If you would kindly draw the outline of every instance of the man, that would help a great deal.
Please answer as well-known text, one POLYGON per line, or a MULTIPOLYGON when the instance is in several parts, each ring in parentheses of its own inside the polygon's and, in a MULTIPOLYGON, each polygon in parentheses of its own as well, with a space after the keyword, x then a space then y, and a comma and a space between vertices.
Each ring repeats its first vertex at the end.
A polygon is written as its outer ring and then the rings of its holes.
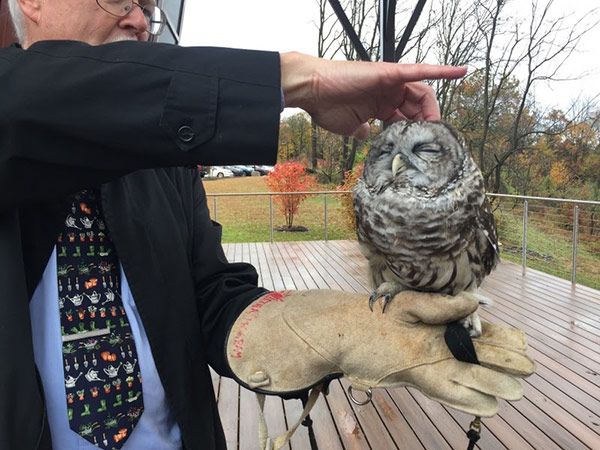
MULTIPOLYGON (((187 48, 145 43, 160 17, 153 3, 110 0, 11 0, 11 12, 22 45, 0 50, 0 292, 0 348, 5 356, 0 367, 0 449, 226 449, 207 366, 249 384, 231 369, 225 346, 234 345, 237 353, 246 326, 237 322, 258 301, 264 307, 266 290, 258 287, 256 271, 247 264, 228 264, 220 247, 220 226, 210 220, 203 187, 195 169, 183 167, 198 164, 273 163, 276 156, 279 115, 283 97, 286 105, 305 108, 324 129, 365 139, 368 133, 367 120, 434 119, 440 116, 432 89, 419 80, 462 77, 465 68, 429 66, 330 62, 296 53, 281 54, 225 49, 187 48)), ((471 313, 473 301, 458 299, 454 314, 443 313, 429 323, 443 323, 471 313)), ((248 338, 245 345, 256 352, 265 345, 248 338)))

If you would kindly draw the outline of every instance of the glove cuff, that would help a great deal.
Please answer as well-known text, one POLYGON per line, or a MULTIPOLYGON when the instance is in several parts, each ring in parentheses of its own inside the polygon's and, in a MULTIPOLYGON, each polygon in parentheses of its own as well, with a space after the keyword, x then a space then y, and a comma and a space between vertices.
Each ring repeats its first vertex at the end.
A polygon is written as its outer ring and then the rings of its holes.
POLYGON ((342 375, 331 362, 319 354, 290 328, 285 320, 283 312, 288 303, 296 301, 300 291, 284 291, 280 292, 271 292, 261 297, 247 307, 237 319, 230 330, 226 348, 227 358, 231 371, 239 383, 249 389, 260 393, 277 395, 290 398, 302 396, 308 389, 341 376, 342 375))

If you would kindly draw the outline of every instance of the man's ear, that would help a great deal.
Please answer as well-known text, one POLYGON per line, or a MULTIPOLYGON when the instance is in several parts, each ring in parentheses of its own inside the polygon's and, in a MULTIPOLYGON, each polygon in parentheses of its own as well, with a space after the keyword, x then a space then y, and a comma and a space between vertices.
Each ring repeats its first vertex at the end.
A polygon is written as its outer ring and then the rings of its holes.
POLYGON ((37 24, 39 21, 41 14, 41 0, 17 0, 18 3, 25 17, 33 22, 37 24))

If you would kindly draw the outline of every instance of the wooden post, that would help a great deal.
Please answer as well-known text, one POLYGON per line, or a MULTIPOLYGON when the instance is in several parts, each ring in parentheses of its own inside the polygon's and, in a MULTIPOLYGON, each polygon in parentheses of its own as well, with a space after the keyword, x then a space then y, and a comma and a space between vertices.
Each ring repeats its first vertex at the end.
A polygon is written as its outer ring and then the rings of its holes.
POLYGON ((8 4, 7 0, 0 0, 0 47, 7 47, 12 44, 16 42, 16 37, 12 25, 8 9, 8 4))
POLYGON ((576 204, 574 207, 573 228, 573 238, 572 247, 573 251, 572 262, 572 273, 571 279, 573 287, 576 283, 577 267, 578 237, 579 219, 579 208, 576 204))
POLYGON ((526 272, 527 250, 527 237, 528 215, 528 202, 526 199, 523 206, 523 227, 522 250, 522 273, 524 276, 526 272))

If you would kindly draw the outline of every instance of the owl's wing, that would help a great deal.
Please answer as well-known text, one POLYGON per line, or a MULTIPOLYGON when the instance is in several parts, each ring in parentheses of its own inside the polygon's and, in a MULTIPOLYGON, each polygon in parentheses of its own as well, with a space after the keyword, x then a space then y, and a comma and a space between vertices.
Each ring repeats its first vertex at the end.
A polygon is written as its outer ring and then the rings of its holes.
POLYGON ((488 197, 485 196, 476 218, 478 229, 477 231, 480 235, 478 242, 480 247, 479 252, 480 252, 482 265, 485 271, 486 275, 490 273, 500 260, 499 254, 497 229, 495 220, 488 197))

